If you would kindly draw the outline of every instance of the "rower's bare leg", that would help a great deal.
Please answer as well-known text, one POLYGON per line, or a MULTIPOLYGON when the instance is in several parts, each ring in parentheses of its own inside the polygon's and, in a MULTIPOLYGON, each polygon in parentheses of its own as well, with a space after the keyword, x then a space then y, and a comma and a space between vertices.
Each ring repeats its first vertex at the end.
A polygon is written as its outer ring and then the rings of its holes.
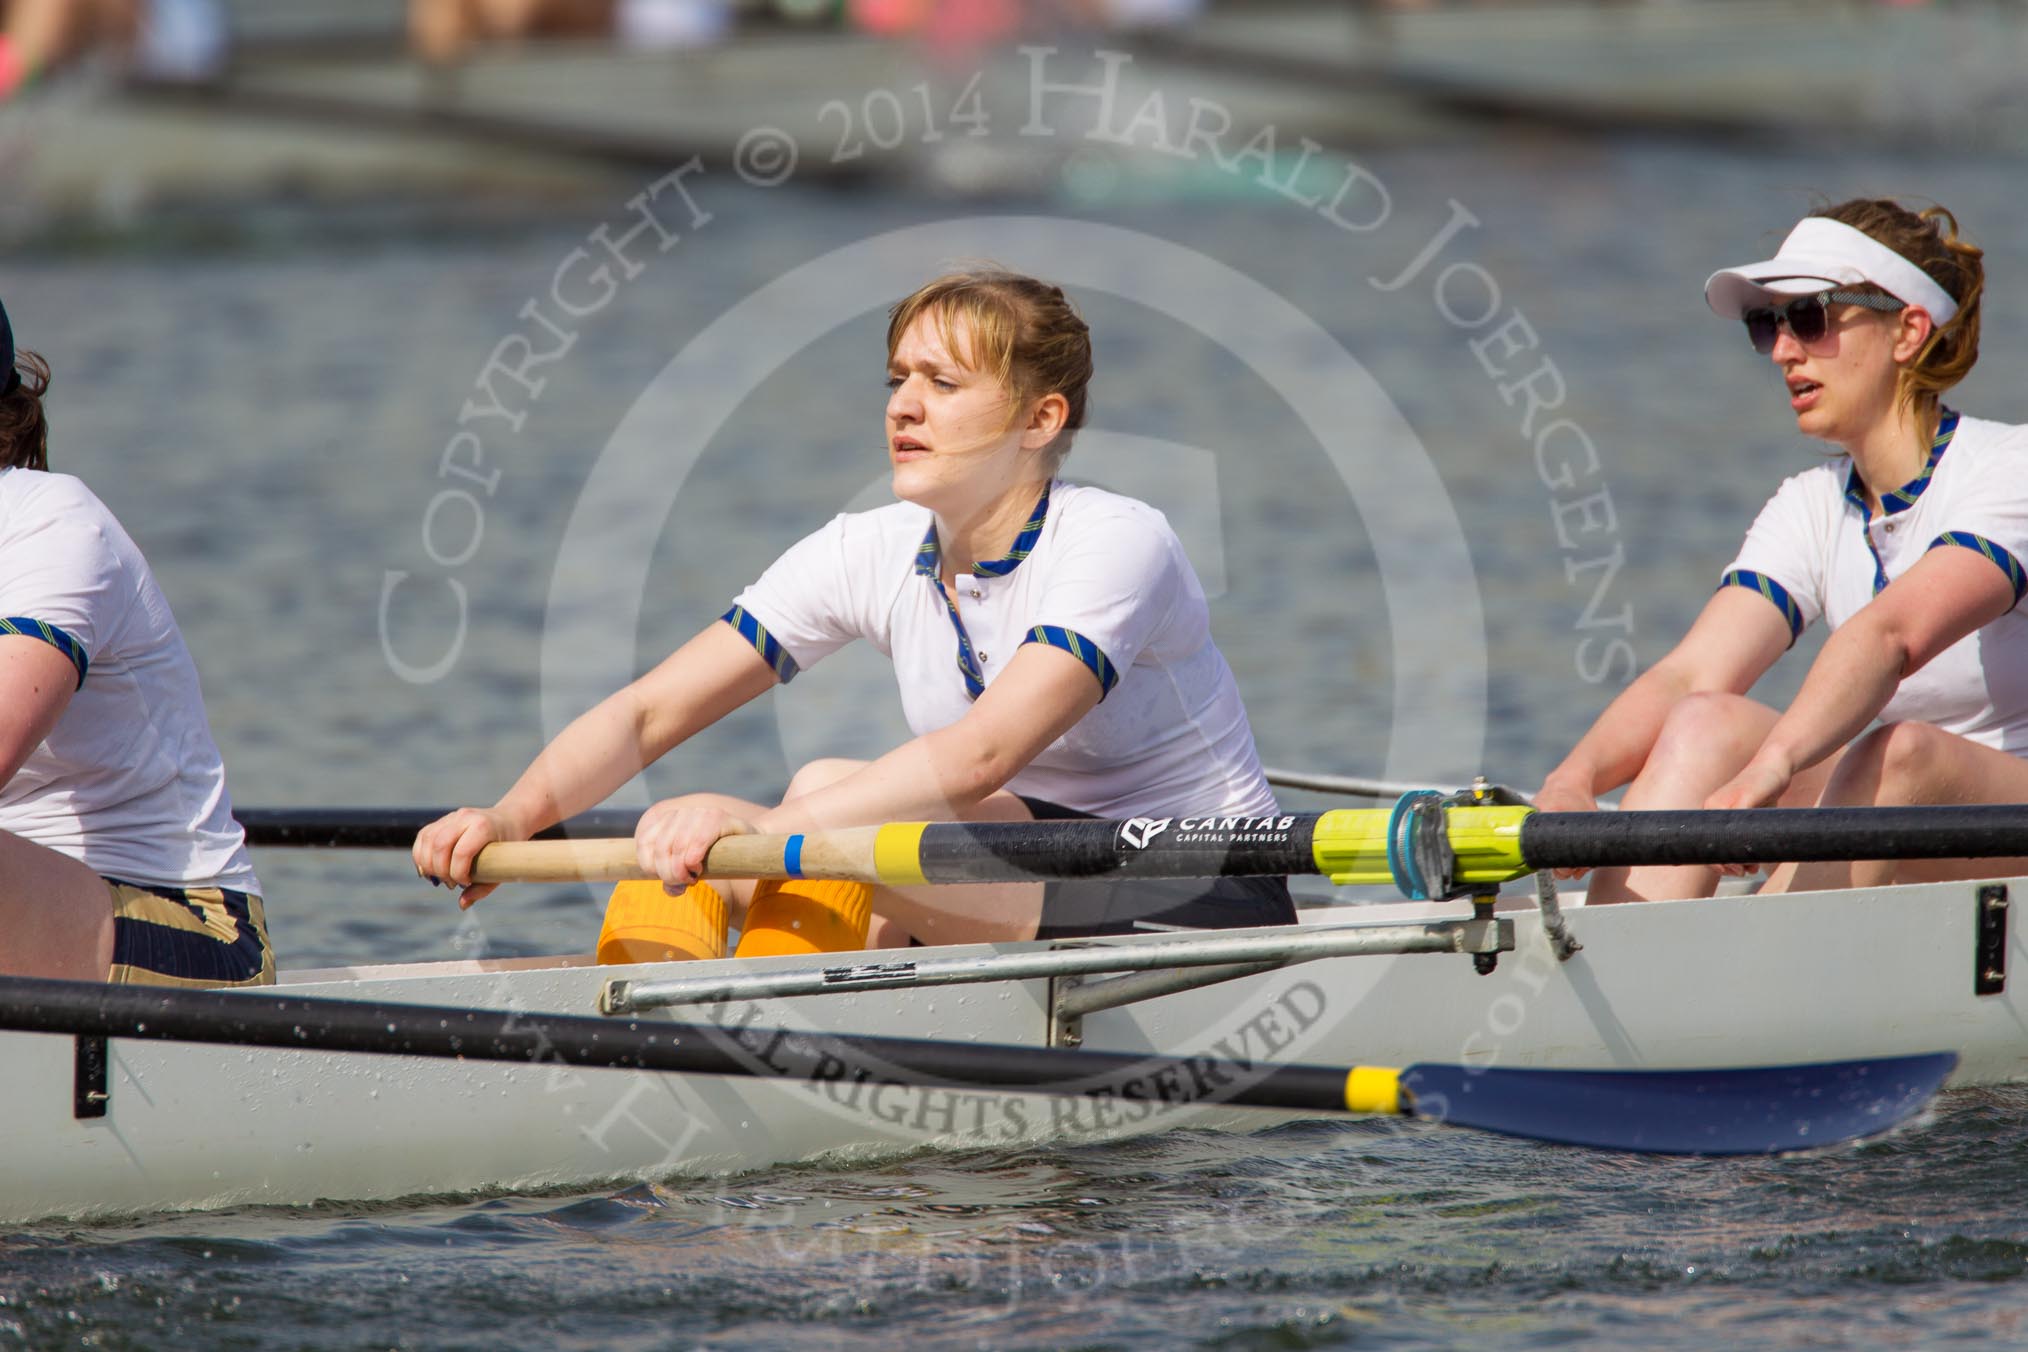
MULTIPOLYGON (((1023 941, 1035 938, 1039 930, 1045 885, 1040 882, 958 884, 918 887, 875 887, 871 902, 877 913, 894 921, 903 932, 929 945, 1023 941)), ((964 820, 1015 821, 1032 820, 1023 803, 1009 795, 1012 810, 1006 816, 989 816, 983 811, 967 813, 964 820)), ((979 806, 986 811, 996 807, 997 795, 979 806)))
MULTIPOLYGON (((929 945, 1033 939, 1040 923, 1044 885, 1035 882, 932 886, 916 888, 874 887, 872 899, 874 918, 867 947, 900 947, 914 937, 929 945)), ((812 762, 802 767, 792 779, 785 801, 816 791, 863 768, 867 762, 836 758, 812 762)), ((995 821, 1032 821, 1032 814, 1018 796, 1002 790, 967 811, 951 814, 958 820, 995 821)))
MULTIPOLYGON (((1033 939, 1039 929, 1044 895, 1044 883, 1039 881, 907 887, 875 887, 872 903, 876 913, 891 918, 914 937, 929 945, 1018 941, 1033 939)), ((962 814, 961 820, 1015 822, 1034 820, 1022 799, 1003 789, 962 814)))
POLYGON ((866 949, 893 949, 910 947, 913 937, 899 922, 877 913, 871 917, 866 949))
POLYGON ((110 974, 114 943, 113 900, 109 885, 86 866, 62 854, 8 832, 0 831, 0 974, 103 982, 110 974))
MULTIPOLYGON (((1904 806, 1908 805, 2028 802, 2028 761, 1923 723, 1888 723, 1862 736, 1849 748, 1818 800, 1823 806, 1904 806)), ((2016 876, 2028 872, 2028 857, 1971 860, 1839 861, 1784 865, 1773 874, 1763 891, 1807 891, 1900 883, 2016 876)))
MULTIPOLYGON (((1744 696, 1718 692, 1693 694, 1679 701, 1671 710, 1648 760, 1621 800, 1622 807, 1631 810, 1695 809, 1747 764, 1779 717, 1776 710, 1744 696)), ((1598 869, 1591 875, 1586 904, 1711 896, 1716 890, 1722 873, 1709 865, 1598 869)), ((1835 758, 1798 776, 1778 805, 1801 806, 1815 802, 1828 779, 1835 758)))

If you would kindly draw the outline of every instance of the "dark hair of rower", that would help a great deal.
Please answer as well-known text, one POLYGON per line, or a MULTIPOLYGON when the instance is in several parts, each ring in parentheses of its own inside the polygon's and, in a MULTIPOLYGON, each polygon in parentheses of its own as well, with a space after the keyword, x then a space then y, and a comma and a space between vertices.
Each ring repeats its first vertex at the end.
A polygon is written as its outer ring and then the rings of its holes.
POLYGON ((1010 424, 1031 401, 1049 393, 1061 393, 1069 405, 1065 425, 1047 449, 1052 474, 1070 450, 1075 431, 1086 423, 1087 387, 1094 371, 1089 330, 1060 287, 994 266, 984 265, 946 274, 929 282, 891 308, 886 347, 891 358, 906 331, 924 314, 935 316, 947 347, 975 370, 992 373, 1011 394, 1010 424), (967 351, 955 351, 953 321, 965 319, 970 341, 967 351))
MULTIPOLYGON (((1982 250, 1961 238, 1955 215, 1938 204, 1916 212, 1887 199, 1851 199, 1810 213, 1853 227, 1915 264, 1959 304, 1959 311, 1948 324, 1938 324, 1917 356, 1900 373, 1897 390, 1899 399, 1913 404, 1918 415, 1932 428, 1937 421, 1941 394, 1961 381, 1977 361, 1980 335, 1981 301, 1985 282, 1982 250)), ((1877 285, 1860 289, 1884 293, 1877 285)))
MULTIPOLYGON (((22 468, 47 471, 48 424, 42 400, 50 384, 51 372, 44 358, 32 351, 20 351, 15 363, 22 380, 12 392, 0 397, 0 468, 22 468)), ((5 384, 4 373, 0 373, 0 384, 5 384)))

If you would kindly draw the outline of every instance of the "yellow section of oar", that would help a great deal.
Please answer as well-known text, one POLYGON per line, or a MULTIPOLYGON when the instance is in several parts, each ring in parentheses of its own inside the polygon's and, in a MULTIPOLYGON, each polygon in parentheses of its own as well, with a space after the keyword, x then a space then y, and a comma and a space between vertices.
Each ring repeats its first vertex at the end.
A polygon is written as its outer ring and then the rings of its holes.
POLYGON ((1401 1071, 1394 1068, 1355 1066, 1348 1072, 1344 1091, 1346 1107, 1355 1113, 1399 1114, 1402 1110, 1400 1083, 1401 1071))
POLYGON ((879 828, 874 844, 874 862, 877 875, 881 882, 898 885, 920 884, 926 881, 920 857, 921 839, 929 823, 923 822, 885 824, 879 828))
MULTIPOLYGON (((1456 858, 1455 881, 1460 884, 1499 883, 1530 873, 1521 852, 1521 825, 1534 809, 1517 806, 1462 806, 1445 808, 1450 846, 1456 858)), ((1389 809, 1341 809, 1321 814, 1313 834, 1313 854, 1319 871, 1340 884, 1385 884, 1395 881, 1388 860, 1389 809)))
POLYGON ((1536 809, 1523 806, 1465 807, 1447 808, 1448 837, 1457 862, 1456 880, 1461 883, 1503 882, 1532 872, 1521 851, 1522 824, 1536 809))

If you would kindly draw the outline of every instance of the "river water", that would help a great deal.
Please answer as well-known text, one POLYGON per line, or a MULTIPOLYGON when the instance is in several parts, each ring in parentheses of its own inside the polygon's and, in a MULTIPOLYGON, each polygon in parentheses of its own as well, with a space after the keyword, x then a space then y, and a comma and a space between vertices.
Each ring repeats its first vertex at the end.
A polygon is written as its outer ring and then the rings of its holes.
MULTIPOLYGON (((1067 280, 1098 335, 1092 426, 1066 472, 1148 497, 1171 515, 1197 563, 1269 764, 1441 780, 1475 772, 1531 788, 1632 670, 1664 654, 1702 603, 1760 501, 1815 453, 1791 433, 1778 379, 1698 296, 1710 269, 1764 256, 1815 197, 1917 193, 1951 204, 1986 251, 1993 281, 1982 363, 1956 402, 1978 416, 2028 422, 2028 246, 2016 166, 1936 157, 1815 159, 1666 146, 1519 142, 1362 158, 1387 195, 1386 220, 1358 233, 1230 174, 1073 175, 1064 190, 980 203, 694 180, 697 214, 662 197, 681 241, 604 286, 577 252, 625 231, 629 188, 476 233, 424 212, 278 207, 158 244, 144 235, 84 254, 48 246, 0 265, 19 336, 55 365, 53 461, 94 485, 148 553, 195 652, 241 805, 408 805, 490 800, 567 714, 682 642, 783 547, 835 511, 880 500, 881 303, 948 262, 981 255, 1067 280)), ((991 1345, 1308 1347, 2027 1342, 2028 1094, 1959 1093, 1902 1137, 1821 1156, 1729 1163, 1631 1160, 1370 1121, 773 1171, 563 1195, 43 1224, 0 1235, 0 1346, 574 1347, 991 1345)), ((776 792, 802 758, 876 751, 896 738, 897 705, 878 657, 846 653, 664 759, 642 790, 776 792)), ((284 966, 452 956, 473 933, 394 857, 258 854, 284 966)), ((567 887, 488 901, 480 941, 497 955, 584 950, 597 930, 597 899, 567 887)), ((1776 701, 1798 684, 1809 637, 1762 687, 1776 701)))

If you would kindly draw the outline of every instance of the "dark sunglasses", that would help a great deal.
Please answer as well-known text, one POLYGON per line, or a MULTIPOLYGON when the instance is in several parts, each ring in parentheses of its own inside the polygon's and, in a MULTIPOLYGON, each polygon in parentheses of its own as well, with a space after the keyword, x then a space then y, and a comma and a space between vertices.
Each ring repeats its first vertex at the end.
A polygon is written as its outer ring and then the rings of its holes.
POLYGON ((1784 324, 1799 343, 1808 344, 1821 340, 1829 329, 1828 303, 1850 304, 1881 311, 1904 309, 1905 304, 1894 297, 1867 293, 1834 290, 1798 298, 1779 307, 1762 307, 1745 310, 1743 317, 1750 341, 1756 353, 1770 354, 1776 343, 1779 330, 1784 324))

